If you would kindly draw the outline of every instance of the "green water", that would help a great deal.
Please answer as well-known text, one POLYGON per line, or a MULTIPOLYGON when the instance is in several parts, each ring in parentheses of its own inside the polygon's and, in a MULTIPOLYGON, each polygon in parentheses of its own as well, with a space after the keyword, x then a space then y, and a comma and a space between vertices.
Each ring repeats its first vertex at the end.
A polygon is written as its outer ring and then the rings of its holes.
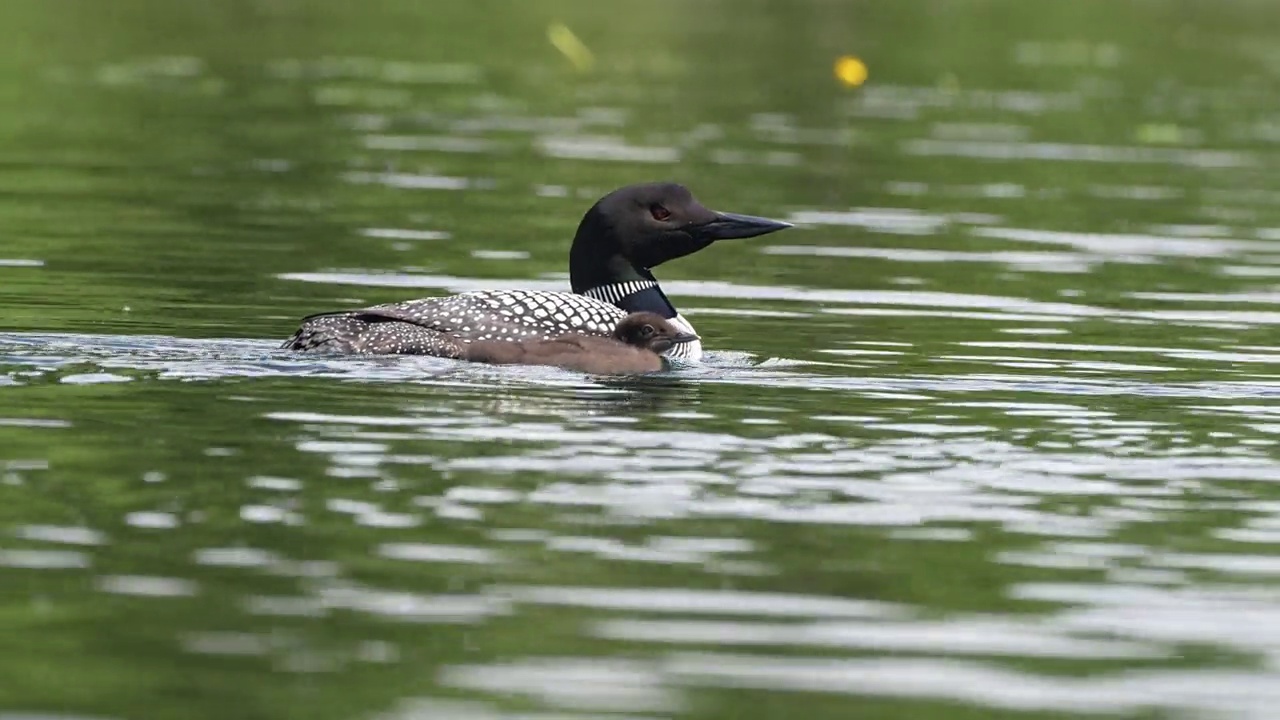
POLYGON ((0 6, 0 623, 0 718, 459 718, 463 719, 1272 717, 1280 694, 1280 471, 1276 328, 1280 323, 1280 103, 1280 7, 1262 2, 704 0, 700 2, 190 2, 65 0, 0 6), (315 358, 276 350, 304 314, 481 287, 567 288, 567 244, 582 212, 606 190, 651 178, 682 181, 710 207, 791 220, 795 230, 716 246, 658 269, 665 291, 705 338, 706 362, 660 377, 618 382, 547 369, 479 368, 431 358, 315 358), (844 88, 831 68, 845 54, 867 63, 867 83, 844 88), (588 51, 561 53, 565 27, 588 51))

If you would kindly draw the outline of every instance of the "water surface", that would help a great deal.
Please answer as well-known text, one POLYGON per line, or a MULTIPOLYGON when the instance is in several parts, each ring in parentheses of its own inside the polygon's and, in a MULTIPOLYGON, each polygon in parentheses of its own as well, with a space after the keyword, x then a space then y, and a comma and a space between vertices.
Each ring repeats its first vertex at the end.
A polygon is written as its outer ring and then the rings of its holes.
POLYGON ((1268 3, 769 2, 459 3, 100 3, 81 1, 0 7, 0 287, 0 718, 786 718, 1271 718, 1280 695, 1280 467, 1276 329, 1280 322, 1276 10, 1268 3), (307 313, 483 287, 567 288, 567 241, 591 201, 622 183, 681 180, 711 207, 789 219, 795 230, 715 247, 658 269, 665 289, 711 348, 705 362, 652 378, 608 379, 543 368, 476 368, 436 358, 310 358, 276 349, 307 313), (867 62, 868 83, 845 88, 831 72, 843 54, 867 62))

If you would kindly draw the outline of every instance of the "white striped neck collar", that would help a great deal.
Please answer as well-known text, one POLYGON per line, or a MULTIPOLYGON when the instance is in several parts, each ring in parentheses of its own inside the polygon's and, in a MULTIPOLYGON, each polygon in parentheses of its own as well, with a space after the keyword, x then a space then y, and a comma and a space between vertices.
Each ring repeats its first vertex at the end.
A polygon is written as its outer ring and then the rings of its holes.
POLYGON ((612 304, 621 306, 622 301, 627 297, 646 290, 657 288, 658 282, 651 280, 634 280, 604 285, 584 291, 583 295, 612 304))
POLYGON ((644 311, 655 312, 667 319, 676 318, 678 312, 654 279, 644 279, 614 283, 597 287, 587 291, 583 294, 598 300, 609 303, 629 313, 644 311))

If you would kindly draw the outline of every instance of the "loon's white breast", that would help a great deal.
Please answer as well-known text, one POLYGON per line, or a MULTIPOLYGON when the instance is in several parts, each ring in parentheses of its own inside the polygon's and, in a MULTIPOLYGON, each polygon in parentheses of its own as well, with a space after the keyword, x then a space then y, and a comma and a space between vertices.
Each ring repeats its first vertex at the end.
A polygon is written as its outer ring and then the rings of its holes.
MULTIPOLYGON (((703 354, 703 350, 700 339, 677 344, 664 354, 668 357, 694 361, 700 360, 703 354)), ((697 335, 696 331, 688 320, 678 313, 675 318, 670 318, 668 322, 682 332, 697 335)))

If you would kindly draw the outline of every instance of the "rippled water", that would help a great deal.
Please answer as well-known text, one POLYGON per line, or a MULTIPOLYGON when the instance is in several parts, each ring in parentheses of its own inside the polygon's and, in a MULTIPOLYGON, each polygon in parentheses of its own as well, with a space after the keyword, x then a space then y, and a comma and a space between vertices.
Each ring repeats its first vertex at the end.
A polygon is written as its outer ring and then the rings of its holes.
POLYGON ((1273 717, 1280 698, 1280 383, 1272 373, 1280 357, 1280 222, 1277 10, 1267 3, 754 2, 555 4, 74 2, 0 7, 0 305, 0 718, 774 718, 1273 717), (303 314, 481 287, 567 288, 567 244, 583 210, 605 190, 649 178, 683 181, 709 206, 791 220, 794 231, 719 245, 658 269, 664 288, 705 339, 707 360, 641 379, 600 379, 548 368, 479 368, 436 358, 306 357, 277 350, 303 314), (843 88, 830 69, 846 53, 868 63, 867 84, 843 88))

